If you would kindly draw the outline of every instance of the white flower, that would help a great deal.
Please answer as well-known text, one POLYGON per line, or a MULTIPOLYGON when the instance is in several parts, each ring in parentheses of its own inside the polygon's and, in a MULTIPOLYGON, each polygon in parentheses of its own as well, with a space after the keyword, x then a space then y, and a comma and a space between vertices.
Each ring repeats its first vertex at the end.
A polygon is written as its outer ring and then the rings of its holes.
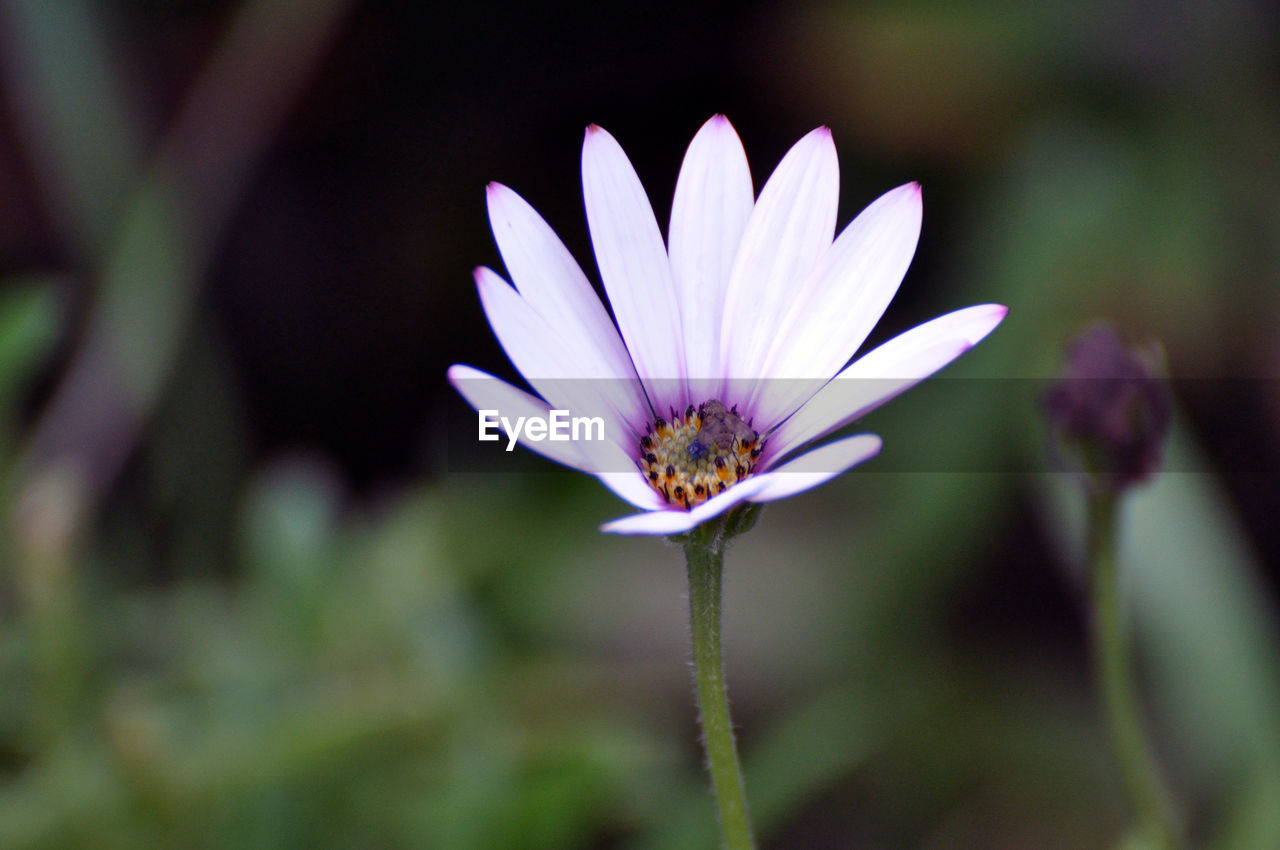
POLYGON ((545 457, 590 473, 642 512, 607 523, 601 529, 619 534, 680 534, 744 501, 777 500, 817 486, 879 452, 881 440, 870 433, 847 437, 798 455, 801 450, 932 374, 975 345, 1002 320, 1008 309, 994 303, 958 310, 911 329, 846 365, 890 303, 914 254, 921 223, 920 187, 913 182, 886 193, 863 211, 833 241, 839 188, 837 154, 828 128, 817 128, 798 142, 781 161, 756 199, 742 145, 726 117, 716 115, 703 126, 689 147, 676 185, 667 246, 663 241, 650 203, 628 158, 611 135, 595 125, 586 130, 582 168, 586 209, 596 258, 617 325, 612 321, 582 270, 542 218, 515 192, 497 183, 487 187, 490 222, 515 289, 489 268, 476 269, 475 279, 489 323, 513 364, 542 398, 465 365, 450 367, 449 379, 475 409, 495 409, 510 417, 547 417, 553 408, 606 420, 605 441, 521 441, 545 457))

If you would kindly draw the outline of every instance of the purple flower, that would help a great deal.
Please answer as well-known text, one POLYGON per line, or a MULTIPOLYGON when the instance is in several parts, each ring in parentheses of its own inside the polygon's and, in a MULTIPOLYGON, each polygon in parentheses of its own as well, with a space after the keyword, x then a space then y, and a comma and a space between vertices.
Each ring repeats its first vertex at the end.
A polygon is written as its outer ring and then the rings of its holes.
POLYGON ((554 409, 604 421, 604 440, 523 438, 521 444, 561 463, 590 473, 642 512, 607 523, 601 529, 619 534, 680 534, 742 502, 774 501, 815 487, 879 452, 879 436, 854 435, 809 450, 815 442, 936 372, 985 337, 1008 312, 994 303, 958 310, 921 325, 850 361, 891 301, 913 257, 921 224, 921 188, 913 182, 888 192, 865 209, 834 240, 839 184, 836 151, 828 128, 815 129, 792 147, 756 198, 744 150, 728 119, 716 115, 703 126, 689 147, 677 182, 666 245, 633 166, 612 136, 595 125, 586 130, 582 167, 586 210, 595 254, 616 326, 579 266, 543 219, 517 194, 499 183, 488 186, 488 204, 493 231, 514 288, 488 267, 475 270, 476 283, 489 323, 512 362, 539 395, 532 395, 466 365, 451 366, 448 379, 477 410, 501 410, 503 415, 547 418, 554 409))

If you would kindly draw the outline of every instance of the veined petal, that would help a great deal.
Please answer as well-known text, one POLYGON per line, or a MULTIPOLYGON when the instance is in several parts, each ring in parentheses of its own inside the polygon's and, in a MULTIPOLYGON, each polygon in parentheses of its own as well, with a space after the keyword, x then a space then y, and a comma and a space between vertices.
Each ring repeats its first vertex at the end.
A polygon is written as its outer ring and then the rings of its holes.
POLYGON ((872 330, 897 291, 914 254, 920 231, 922 209, 919 185, 911 182, 882 196, 861 212, 847 227, 824 254, 813 274, 799 289, 784 318, 779 322, 768 364, 750 404, 767 428, 795 410, 814 390, 806 381, 826 382, 844 366, 872 330))
MULTIPOLYGON (((624 381, 637 379, 634 366, 613 322, 579 265, 543 218, 517 193, 502 184, 492 183, 487 188, 488 209, 492 228, 505 264, 520 295, 561 337, 569 350, 589 352, 589 362, 602 368, 602 374, 624 381)), ((641 418, 642 410, 629 411, 641 418)))
POLYGON ((681 313, 690 394, 695 400, 720 397, 722 380, 726 373, 721 356, 721 324, 730 275, 754 201, 753 187, 748 163, 740 139, 725 116, 718 114, 705 123, 689 146, 676 184, 669 229, 669 252, 673 278, 681 313))
POLYGON ((882 445, 882 440, 874 434, 861 434, 833 442, 808 452, 756 478, 767 482, 765 488, 750 499, 754 502, 763 502, 781 499, 820 485, 879 453, 882 445))
POLYGON ((657 510, 616 519, 601 526, 601 531, 620 534, 639 535, 671 535, 687 532, 699 524, 720 514, 757 494, 765 486, 756 478, 752 478, 735 485, 723 493, 688 511, 671 509, 657 510))
POLYGON ((577 415, 604 416, 607 436, 621 445, 643 432, 646 418, 637 398, 641 391, 637 383, 613 379, 606 368, 590 360, 591 351, 570 350, 556 331, 509 285, 490 269, 481 266, 475 273, 477 289, 492 330, 513 364, 535 390, 555 408, 568 410, 577 415))
POLYGON ((582 166, 584 194, 587 216, 597 262, 618 326, 656 411, 688 404, 682 391, 686 374, 681 318, 666 250, 649 201, 630 162, 614 138, 594 124, 585 131, 582 166), (654 387, 654 380, 663 380, 663 388, 654 387))
POLYGON ((997 326, 1008 311, 1003 305, 986 304, 962 309, 931 320, 891 339, 854 362, 823 387, 769 437, 765 461, 770 462, 864 415, 942 368, 971 348, 997 326))
MULTIPOLYGON (((923 323, 889 340, 856 360, 846 372, 856 367, 867 374, 878 374, 886 377, 905 376, 917 373, 928 365, 921 355, 935 348, 939 342, 956 341, 965 343, 970 347, 975 346, 1000 324, 1008 312, 1007 306, 996 304, 982 304, 959 309, 923 323)), ((943 368, 950 360, 937 364, 933 371, 943 368)))
POLYGON ((730 277, 722 324, 721 353, 729 378, 759 379, 776 330, 778 317, 784 315, 798 285, 810 275, 823 251, 831 245, 837 211, 839 184, 838 162, 830 131, 824 127, 810 132, 787 153, 763 188, 749 218, 730 277))
POLYGON ((798 294, 782 323, 773 352, 775 367, 769 370, 770 377, 829 378, 845 365, 873 329, 897 291, 914 254, 921 229, 922 207, 919 184, 910 183, 884 194, 855 217, 825 253, 816 272, 798 294))
POLYGON ((943 341, 923 353, 923 362, 927 364, 919 375, 891 377, 876 375, 863 375, 852 366, 828 383, 777 429, 766 445, 763 461, 770 464, 826 434, 852 422, 913 386, 938 368, 968 350, 970 345, 956 341, 943 341))

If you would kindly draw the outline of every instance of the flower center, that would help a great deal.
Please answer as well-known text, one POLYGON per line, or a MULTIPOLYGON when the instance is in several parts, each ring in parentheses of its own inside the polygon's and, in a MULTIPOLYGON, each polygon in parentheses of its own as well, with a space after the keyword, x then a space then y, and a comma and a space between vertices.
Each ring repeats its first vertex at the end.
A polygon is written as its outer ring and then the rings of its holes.
POLYGON ((752 474, 765 444, 759 433, 738 415, 736 407, 728 408, 718 400, 712 399, 695 408, 691 405, 681 414, 672 409, 670 421, 660 418, 647 428, 648 434, 640 440, 640 465, 650 484, 669 504, 690 509, 752 474))

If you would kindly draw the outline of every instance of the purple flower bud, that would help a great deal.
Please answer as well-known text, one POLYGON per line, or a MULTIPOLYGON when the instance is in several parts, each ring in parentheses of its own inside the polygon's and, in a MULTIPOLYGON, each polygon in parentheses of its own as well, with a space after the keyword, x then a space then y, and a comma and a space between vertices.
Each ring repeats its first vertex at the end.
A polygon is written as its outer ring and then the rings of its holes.
POLYGON ((1116 493, 1144 480, 1159 469, 1171 418, 1171 402, 1160 346, 1155 342, 1129 347, 1110 324, 1098 324, 1082 332, 1070 343, 1064 375, 1050 386, 1042 398, 1042 407, 1059 452, 1073 461, 1075 467, 1087 473, 1093 485, 1116 493))

